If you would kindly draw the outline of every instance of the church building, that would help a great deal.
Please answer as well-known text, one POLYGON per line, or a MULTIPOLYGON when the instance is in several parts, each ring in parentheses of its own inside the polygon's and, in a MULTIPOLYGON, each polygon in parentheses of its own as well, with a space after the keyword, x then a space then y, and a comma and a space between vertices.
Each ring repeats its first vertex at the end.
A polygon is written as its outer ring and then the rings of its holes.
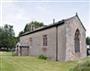
POLYGON ((76 15, 67 19, 64 19, 60 21, 56 22, 53 23, 53 24, 41 27, 42 28, 38 28, 32 31, 33 32, 29 32, 22 34, 20 37, 20 41, 18 46, 17 44, 17 55, 24 56, 36 56, 43 55, 48 57, 48 59, 59 61, 77 60, 82 58, 86 57, 87 52, 86 51, 86 30, 84 26, 79 18, 77 14, 76 15))

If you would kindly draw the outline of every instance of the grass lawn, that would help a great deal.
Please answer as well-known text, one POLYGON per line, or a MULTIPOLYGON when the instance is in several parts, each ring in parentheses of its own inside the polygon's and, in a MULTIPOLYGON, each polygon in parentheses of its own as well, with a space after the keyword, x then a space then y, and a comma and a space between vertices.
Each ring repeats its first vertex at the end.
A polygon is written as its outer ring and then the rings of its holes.
POLYGON ((68 71, 75 66, 78 62, 73 61, 75 62, 69 62, 71 61, 67 62, 59 62, 46 60, 42 60, 35 57, 25 56, 11 56, 11 53, 4 52, 0 52, 0 71, 68 71))

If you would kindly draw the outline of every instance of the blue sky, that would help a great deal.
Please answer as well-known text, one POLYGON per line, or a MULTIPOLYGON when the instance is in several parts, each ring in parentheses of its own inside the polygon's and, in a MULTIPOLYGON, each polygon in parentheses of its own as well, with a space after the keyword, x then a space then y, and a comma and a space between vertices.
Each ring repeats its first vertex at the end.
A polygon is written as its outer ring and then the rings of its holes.
POLYGON ((53 0, 36 0, 30 1, 32 0, 2 0, 2 2, 0 2, 0 22, 2 19, 2 23, 1 21, 0 26, 3 26, 5 24, 10 24, 14 26, 14 28, 16 35, 17 36, 19 32, 23 30, 27 22, 28 24, 31 20, 32 21, 36 20, 42 22, 47 25, 52 23, 53 18, 55 18, 56 22, 57 21, 68 18, 75 15, 76 11, 77 12, 81 20, 87 31, 86 33, 88 37, 89 35, 90 37, 90 1, 88 0, 74 0, 76 1, 72 0, 67 1, 63 0, 62 1, 60 0, 55 1, 53 0))

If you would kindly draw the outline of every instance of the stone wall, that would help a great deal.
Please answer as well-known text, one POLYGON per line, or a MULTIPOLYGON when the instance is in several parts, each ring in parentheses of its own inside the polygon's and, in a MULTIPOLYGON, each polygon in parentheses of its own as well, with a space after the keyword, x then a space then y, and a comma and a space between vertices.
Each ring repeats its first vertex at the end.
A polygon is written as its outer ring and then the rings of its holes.
POLYGON ((66 20, 66 60, 75 60, 86 57, 86 41, 85 43, 86 37, 86 33, 84 32, 86 32, 84 28, 81 24, 80 20, 79 20, 78 16, 75 16, 71 18, 66 20), (78 28, 80 32, 80 54, 78 57, 77 54, 75 52, 74 41, 75 33, 78 28))
POLYGON ((64 24, 60 26, 58 26, 58 60, 63 61, 65 61, 66 49, 66 35, 65 37, 66 33, 66 30, 65 32, 66 28, 66 25, 64 24))
POLYGON ((49 57, 50 59, 55 60, 56 60, 56 27, 52 27, 54 28, 51 28, 41 31, 31 34, 24 36, 23 35, 20 39, 20 43, 23 45, 30 45, 30 43, 29 39, 32 38, 32 46, 31 46, 29 55, 36 56, 38 56, 42 54, 49 57), (47 35, 47 45, 49 46, 44 47, 46 46, 43 46, 43 35, 47 35), (46 48, 46 51, 43 50, 43 48, 46 48))
MULTIPOLYGON (((58 40, 56 42, 56 27, 49 28, 44 30, 40 31, 30 34, 20 37, 20 42, 23 47, 23 45, 25 46, 29 46, 29 55, 36 56, 42 55, 42 54, 48 57, 50 58, 48 59, 56 60, 56 44, 59 44, 57 45, 58 49, 57 53, 58 57, 58 60, 63 61, 71 60, 75 60, 86 57, 86 41, 85 43, 86 37, 86 33, 84 32, 86 32, 79 19, 78 16, 75 16, 71 18, 65 20, 65 24, 63 24, 59 26, 58 26, 57 30, 58 30, 57 36, 58 40), (75 49, 74 44, 75 46, 74 41, 75 33, 78 28, 80 32, 80 51, 79 55, 80 53, 79 57, 78 54, 75 53, 75 49), (47 46, 43 46, 43 35, 47 35, 47 46), (30 44, 30 38, 32 38, 32 47, 30 44)), ((23 51, 25 51, 24 49, 23 51)))

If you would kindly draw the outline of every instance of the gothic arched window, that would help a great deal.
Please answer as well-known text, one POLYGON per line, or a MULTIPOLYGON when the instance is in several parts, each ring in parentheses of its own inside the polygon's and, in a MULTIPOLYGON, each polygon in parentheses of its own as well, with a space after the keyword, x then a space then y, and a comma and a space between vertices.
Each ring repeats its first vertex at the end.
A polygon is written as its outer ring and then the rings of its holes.
POLYGON ((75 46, 75 53, 80 52, 80 33, 78 29, 77 29, 75 33, 75 40, 74 38, 75 44, 74 42, 75 46))

